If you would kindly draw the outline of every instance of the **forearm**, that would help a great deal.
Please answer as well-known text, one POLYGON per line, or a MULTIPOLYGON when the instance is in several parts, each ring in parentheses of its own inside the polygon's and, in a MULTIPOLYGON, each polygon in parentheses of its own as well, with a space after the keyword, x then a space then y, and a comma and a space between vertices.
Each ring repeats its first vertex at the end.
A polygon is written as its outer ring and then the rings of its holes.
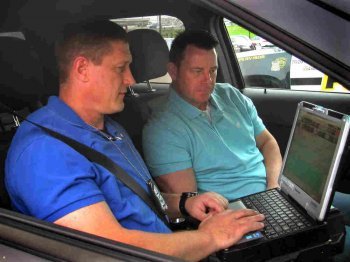
POLYGON ((162 234, 148 233, 140 231, 134 231, 128 230, 128 238, 130 239, 129 244, 137 246, 157 252, 176 257, 189 261, 197 261, 206 257, 212 253, 217 249, 209 235, 198 230, 194 231, 185 231, 169 234, 162 234))
POLYGON ((162 195, 167 203, 168 206, 167 215, 172 218, 180 217, 182 216, 179 209, 179 203, 181 195, 182 194, 176 194, 162 193, 162 195))
POLYGON ((180 233, 170 233, 166 234, 156 233, 152 233, 136 230, 127 229, 120 225, 107 205, 104 201, 79 209, 55 221, 56 224, 102 237, 147 249, 188 260, 198 260, 206 256, 218 248, 217 242, 212 240, 214 234, 199 230, 195 231, 188 231, 180 233))
POLYGON ((261 151, 264 157, 264 161, 266 170, 266 174, 267 186, 269 188, 274 187, 278 185, 278 179, 280 172, 282 163, 282 159, 279 148, 277 143, 275 139, 268 141, 264 146, 261 151))
POLYGON ((196 180, 194 172, 192 168, 188 168, 188 169, 178 171, 164 175, 156 177, 155 180, 162 192, 171 193, 176 193, 180 194, 183 192, 190 192, 197 191, 197 187, 196 180))
POLYGON ((82 208, 72 212, 55 221, 56 224, 99 236, 109 239, 173 256, 190 261, 197 261, 220 249, 230 246, 240 239, 247 232, 261 229, 263 225, 261 222, 265 217, 257 215, 255 211, 244 209, 236 212, 229 210, 211 216, 200 224, 199 229, 195 231, 185 231, 165 234, 159 233, 153 233, 136 230, 126 229, 116 219, 104 200, 103 201, 82 208))

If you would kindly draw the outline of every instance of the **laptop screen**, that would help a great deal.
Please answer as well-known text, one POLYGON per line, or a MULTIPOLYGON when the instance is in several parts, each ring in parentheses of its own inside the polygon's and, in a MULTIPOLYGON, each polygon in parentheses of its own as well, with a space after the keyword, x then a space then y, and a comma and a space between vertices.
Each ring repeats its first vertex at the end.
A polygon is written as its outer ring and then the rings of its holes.
POLYGON ((292 139, 284 169, 284 175, 287 177, 297 185, 317 202, 321 202, 322 196, 335 152, 339 136, 341 130, 340 121, 335 122, 318 116, 309 112, 301 111, 298 118, 292 139))
POLYGON ((343 114, 327 109, 316 106, 306 102, 301 102, 298 107, 296 117, 294 121, 283 164, 281 176, 281 189, 296 201, 315 219, 322 220, 329 205, 329 201, 332 195, 333 185, 337 172, 338 167, 347 137, 349 126, 347 119, 343 114))

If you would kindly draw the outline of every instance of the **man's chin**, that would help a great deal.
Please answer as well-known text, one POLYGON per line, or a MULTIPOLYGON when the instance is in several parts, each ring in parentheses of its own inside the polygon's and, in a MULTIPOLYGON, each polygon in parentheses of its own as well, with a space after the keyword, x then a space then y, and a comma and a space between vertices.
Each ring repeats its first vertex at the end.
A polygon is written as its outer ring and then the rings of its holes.
POLYGON ((210 98, 210 93, 209 95, 205 94, 207 95, 203 95, 200 97, 201 98, 197 100, 200 101, 202 103, 207 103, 208 102, 210 98))
POLYGON ((116 113, 118 113, 123 111, 125 106, 124 103, 120 105, 119 105, 115 112, 116 113))
POLYGON ((123 102, 122 104, 119 104, 110 109, 106 114, 113 114, 118 113, 123 111, 125 106, 123 102))

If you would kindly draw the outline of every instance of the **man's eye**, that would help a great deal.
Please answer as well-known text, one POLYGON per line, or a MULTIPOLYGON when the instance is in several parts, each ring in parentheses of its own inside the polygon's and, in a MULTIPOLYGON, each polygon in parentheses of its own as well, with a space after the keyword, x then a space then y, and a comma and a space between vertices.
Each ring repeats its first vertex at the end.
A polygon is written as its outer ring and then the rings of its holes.
POLYGON ((124 66, 120 67, 117 67, 116 70, 117 73, 123 73, 125 71, 126 67, 124 66))
POLYGON ((217 73, 217 69, 212 69, 211 71, 210 69, 210 74, 216 74, 217 73))

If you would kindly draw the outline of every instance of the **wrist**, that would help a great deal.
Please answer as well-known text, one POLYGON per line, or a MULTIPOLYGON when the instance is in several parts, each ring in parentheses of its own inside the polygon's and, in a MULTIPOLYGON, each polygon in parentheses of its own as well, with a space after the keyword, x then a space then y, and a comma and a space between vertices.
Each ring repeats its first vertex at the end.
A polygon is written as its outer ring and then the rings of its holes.
POLYGON ((280 186, 278 182, 268 182, 267 184, 267 188, 270 189, 275 188, 279 188, 280 186))
POLYGON ((199 233, 204 245, 209 253, 210 254, 219 250, 222 249, 218 243, 216 237, 215 239, 215 235, 210 231, 205 229, 200 226, 196 232, 198 232, 199 233))
POLYGON ((183 192, 181 195, 179 203, 179 210, 181 214, 185 217, 191 216, 190 215, 187 210, 185 206, 188 199, 189 198, 193 197, 198 195, 198 192, 183 192))

